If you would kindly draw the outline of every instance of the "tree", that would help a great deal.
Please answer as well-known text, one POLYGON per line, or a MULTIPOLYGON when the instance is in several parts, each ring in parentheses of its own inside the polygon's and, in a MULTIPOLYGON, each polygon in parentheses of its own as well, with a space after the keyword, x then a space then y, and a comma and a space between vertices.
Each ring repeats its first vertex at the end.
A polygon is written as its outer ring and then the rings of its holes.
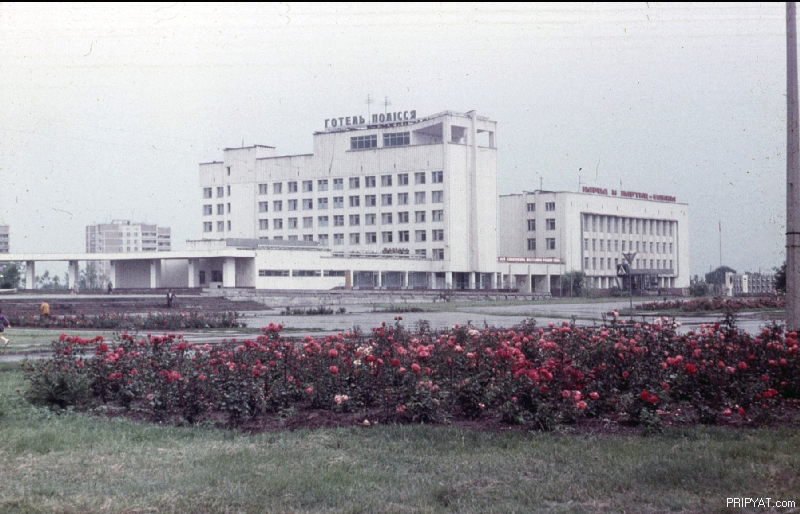
POLYGON ((107 283, 107 278, 99 273, 99 267, 97 263, 93 262, 88 262, 85 269, 81 270, 79 281, 78 281, 80 289, 85 290, 98 289, 102 289, 105 283, 107 283))
POLYGON ((690 285, 689 291, 691 296, 706 296, 709 292, 709 288, 707 284, 704 280, 699 279, 699 277, 695 276, 690 285))
POLYGON ((720 286, 725 286, 725 275, 728 271, 735 274, 737 271, 727 266, 721 266, 714 270, 715 271, 710 272, 705 275, 705 283, 720 286))
POLYGON ((577 297, 582 296, 585 288, 585 280, 586 276, 584 272, 580 271, 573 271, 560 276, 560 287, 562 296, 565 296, 564 290, 568 291, 567 296, 577 297))
POLYGON ((787 265, 785 261, 780 268, 774 268, 775 274, 774 278, 776 290, 786 293, 786 267, 787 265))
POLYGON ((0 288, 6 289, 21 288, 24 284, 24 275, 20 264, 16 263, 9 263, 3 266, 0 266, 0 288))

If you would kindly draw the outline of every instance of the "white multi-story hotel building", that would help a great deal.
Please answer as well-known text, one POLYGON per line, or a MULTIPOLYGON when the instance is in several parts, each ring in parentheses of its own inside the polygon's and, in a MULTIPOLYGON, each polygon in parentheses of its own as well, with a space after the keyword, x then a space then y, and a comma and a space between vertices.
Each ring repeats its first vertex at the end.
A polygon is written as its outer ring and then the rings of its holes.
POLYGON ((9 225, 0 225, 0 253, 9 253, 9 239, 10 229, 9 225))
MULTIPOLYGON (((326 129, 313 135, 313 154, 278 156, 272 146, 257 146, 225 149, 223 160, 200 164, 203 239, 258 240, 262 246, 255 264, 257 272, 254 282, 242 279, 241 284, 258 288, 289 287, 331 287, 350 280, 353 287, 424 287, 489 288, 498 286, 497 264, 496 123, 475 113, 446 112, 419 118, 414 110, 373 116, 369 121, 357 116, 325 120, 326 129), (278 248, 296 248, 290 254, 278 248)), ((198 263, 198 283, 223 282, 224 270, 212 261, 198 263)), ((195 247, 211 244, 199 242, 195 247)))
POLYGON ((585 187, 583 193, 539 191, 499 196, 498 216, 503 222, 498 225, 498 254, 501 267, 529 263, 535 264, 534 272, 527 277, 517 274, 517 278, 511 280, 515 287, 537 291, 557 289, 556 274, 583 271, 589 280, 589 286, 599 289, 625 288, 629 286, 628 277, 632 277, 634 288, 655 289, 683 288, 689 286, 688 205, 676 202, 674 197, 644 193, 585 187), (631 258, 630 267, 620 271, 620 265, 626 262, 625 253, 631 258), (553 262, 558 264, 558 273, 551 272, 553 262))

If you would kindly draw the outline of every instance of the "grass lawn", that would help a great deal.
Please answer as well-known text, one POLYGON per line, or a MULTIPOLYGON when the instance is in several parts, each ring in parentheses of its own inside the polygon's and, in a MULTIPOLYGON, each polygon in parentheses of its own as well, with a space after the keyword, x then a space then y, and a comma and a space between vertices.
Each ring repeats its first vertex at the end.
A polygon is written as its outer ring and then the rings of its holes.
POLYGON ((760 497, 800 501, 800 431, 793 429, 738 430, 713 428, 674 429, 658 436, 618 435, 579 436, 565 433, 481 432, 426 426, 383 426, 248 435, 207 427, 181 428, 141 424, 130 421, 69 413, 60 415, 27 405, 14 390, 26 387, 17 366, 0 363, 0 512, 12 512, 577 512, 726 512, 727 497, 760 497))

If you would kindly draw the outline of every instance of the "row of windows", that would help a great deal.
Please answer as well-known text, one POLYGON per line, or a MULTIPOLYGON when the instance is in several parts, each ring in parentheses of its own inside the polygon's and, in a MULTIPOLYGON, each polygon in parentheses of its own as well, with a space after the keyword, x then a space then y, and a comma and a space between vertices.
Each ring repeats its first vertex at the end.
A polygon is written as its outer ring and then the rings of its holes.
MULTIPOLYGON (((208 199, 213 197, 213 187, 204 187, 203 190, 203 198, 208 199)), ((216 196, 219 198, 225 196, 226 187, 220 186, 216 188, 216 196)), ((231 192, 230 186, 227 186, 227 196, 230 196, 231 192)))
MULTIPOLYGON (((555 211, 555 202, 546 202, 545 205, 545 210, 549 212, 550 211, 555 211)), ((534 203, 528 203, 527 202, 526 207, 527 212, 535 212, 536 208, 536 204, 534 203)))
MULTIPOLYGON (((427 230, 414 230, 414 242, 426 242, 428 233, 427 230)), ((433 229, 431 232, 431 241, 444 241, 444 229, 433 229)), ((410 242, 410 231, 406 230, 397 231, 397 242, 410 242)), ((383 231, 381 234, 381 243, 390 243, 394 242, 393 231, 383 231)), ((366 232, 364 240, 365 244, 373 244, 377 243, 377 232, 366 232)), ((350 244, 361 244, 360 233, 350 233, 350 244)), ((273 228, 277 230, 283 228, 283 220, 277 219, 273 221, 273 228)), ((317 239, 320 243, 327 244, 328 242, 326 234, 320 234, 317 239)), ((268 229, 267 220, 260 220, 260 227, 262 231, 268 229)), ((297 228, 296 219, 291 218, 288 228, 297 228)), ((303 241, 313 241, 313 234, 307 234, 303 236, 303 241)), ((314 227, 304 225, 304 228, 312 228, 314 227)), ((290 240, 294 237, 296 241, 297 236, 290 236, 290 240)), ((342 233, 342 242, 337 244, 343 244, 343 239, 344 235, 342 233)))
POLYGON ((600 215, 584 214, 584 230, 587 231, 597 232, 637 234, 662 236, 674 236, 675 221, 647 219, 639 219, 600 215))
MULTIPOLYGON (((340 197, 332 197, 332 202, 329 202, 330 198, 326 197, 317 199, 317 210, 327 210, 332 203, 334 209, 345 208, 345 197, 340 197)), ((286 200, 285 203, 288 211, 296 211, 301 205, 303 210, 314 210, 314 200, 309 198, 300 200, 294 199, 286 200)), ((364 195, 364 207, 378 207, 378 195, 364 195)), ((395 197, 391 194, 381 194, 380 199, 380 205, 384 207, 393 206, 395 197)), ((414 192, 414 204, 423 205, 427 203, 427 197, 426 192, 414 192)), ((431 191, 431 203, 444 203, 443 191, 431 191)), ((348 203, 350 207, 361 207, 361 195, 348 196, 348 203)), ((397 205, 409 205, 409 193, 397 193, 397 205)), ((273 212, 283 211, 284 200, 273 200, 272 205, 273 212)), ((258 212, 269 212, 269 202, 262 201, 258 203, 258 212)), ((212 210, 210 205, 204 205, 204 214, 210 215, 212 210)), ((217 214, 222 214, 221 203, 217 209, 217 214)), ((227 210, 230 212, 230 203, 227 210)))
MULTIPOLYGON (((546 224, 546 230, 556 230, 556 220, 551 218, 545 220, 546 224)), ((536 219, 527 219, 527 231, 536 231, 536 219)))
MULTIPOLYGON (((203 232, 213 232, 213 222, 203 222, 203 232)), ((218 221, 216 231, 220 232, 226 231, 225 230, 226 225, 224 221, 218 221)), ((227 230, 230 231, 232 230, 231 221, 227 221, 227 230)))
MULTIPOLYGON (((408 211, 394 213, 381 213, 381 224, 385 225, 392 224, 396 218, 399 224, 409 223, 410 215, 408 211)), ((427 211, 414 211, 414 223, 425 223, 427 220, 427 211)), ((436 222, 444 221, 444 210, 435 210, 431 212, 431 221, 436 222)), ((377 221, 377 214, 363 214, 364 225, 375 225, 377 221)), ((357 226, 361 224, 362 215, 358 214, 353 214, 348 217, 350 226, 357 226)), ((317 226, 322 227, 328 227, 331 216, 317 216, 317 226)), ((333 215, 333 226, 345 226, 345 215, 333 215)), ((313 228, 313 216, 302 217, 303 228, 313 228)), ((297 228, 298 217, 288 217, 288 228, 297 228)), ((269 220, 264 218, 259 220, 259 229, 264 230, 269 228, 269 220)), ((273 228, 278 229, 283 227, 283 218, 273 218, 273 228)))
MULTIPOLYGON (((592 256, 591 261, 589 257, 584 257, 584 269, 601 270, 607 269, 610 270, 616 270, 621 261, 618 257, 614 259, 613 268, 612 265, 611 258, 593 257, 592 256)), ((673 269, 673 260, 661 259, 649 259, 650 269, 673 269)), ((635 259, 633 269, 642 269, 641 266, 647 266, 647 259, 635 259)))
MULTIPOLYGON (((360 189, 363 177, 365 189, 377 187, 377 175, 360 177, 349 177, 348 182, 349 189, 360 189)), ((331 184, 333 190, 344 190, 344 178, 335 178, 333 179, 317 179, 316 191, 328 191, 331 184)), ((314 192, 314 180, 304 180, 302 181, 290 181, 286 183, 288 193, 297 193, 299 185, 302 192, 314 192)), ((427 183, 427 172, 414 172, 414 185, 422 185, 427 183)), ((395 178, 398 186, 409 186, 409 173, 398 173, 395 178)), ((395 177, 391 174, 380 175, 381 187, 392 187, 395 177)), ((430 175, 430 183, 443 183, 443 171, 432 171, 430 175)), ((273 182, 272 187, 272 194, 283 194, 283 182, 273 182)), ((269 183, 259 183, 259 195, 269 194, 269 183)), ((211 198, 211 188, 204 188, 204 198, 211 198)))
MULTIPOLYGON (((410 145, 410 132, 402 132, 398 133, 387 133, 383 134, 383 147, 407 146, 410 145)), ((376 134, 371 135, 359 136, 351 137, 351 150, 377 148, 378 139, 376 134)))
POLYGON ((343 277, 347 274, 345 270, 298 270, 278 269, 259 269, 259 277, 287 277, 291 276, 296 277, 317 277, 321 276, 330 277, 343 277))
MULTIPOLYGON (((556 250, 556 238, 545 238, 545 250, 556 250)), ((534 251, 537 249, 536 242, 536 238, 527 238, 527 249, 530 251, 534 251)))
MULTIPOLYGON (((624 252, 629 251, 633 251, 646 253, 655 253, 659 254, 666 253, 672 254, 674 251, 674 243, 658 242, 649 242, 649 252, 647 242, 635 241, 635 248, 633 241, 627 241, 627 246, 625 240, 621 240, 621 250, 620 249, 620 240, 613 240, 614 246, 613 251, 620 251, 624 252)), ((612 251, 612 240, 596 239, 591 239, 591 251, 598 251, 598 240, 599 242, 599 251, 612 251)), ((584 238, 584 250, 590 250, 589 238, 584 238)))

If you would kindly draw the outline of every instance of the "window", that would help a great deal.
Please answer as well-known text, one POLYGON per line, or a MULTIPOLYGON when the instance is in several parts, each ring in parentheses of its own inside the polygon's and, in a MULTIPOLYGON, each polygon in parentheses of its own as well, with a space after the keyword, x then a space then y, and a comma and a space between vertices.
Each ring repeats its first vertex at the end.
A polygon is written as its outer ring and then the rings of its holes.
POLYGON ((223 232, 224 230, 224 222, 222 221, 218 221, 217 224, 217 231, 219 232, 223 232))
POLYGON ((327 191, 328 189, 328 180, 326 179, 321 179, 317 181, 319 182, 317 187, 318 191, 327 191))
POLYGON ((343 190, 343 178, 337 178, 333 179, 333 189, 336 190, 343 190))
POLYGON ((217 187, 217 197, 219 198, 224 196, 224 189, 222 186, 218 186, 220 187, 217 187))
POLYGON ((392 224, 392 213, 382 213, 381 220, 382 218, 382 224, 392 224))
POLYGON ((377 146, 377 135, 370 135, 366 136, 361 136, 351 137, 351 150, 374 148, 378 147, 377 146))
POLYGON ((432 221, 435 222, 439 222, 443 221, 443 210, 433 210, 432 213, 432 221))
POLYGON ((393 243, 392 234, 394 234, 390 231, 385 231, 381 233, 382 235, 382 242, 385 243, 393 243))
POLYGON ((227 203, 227 213, 230 213, 231 211, 231 204, 229 203, 227 203))
POLYGON ((354 215, 350 215, 349 218, 349 225, 352 226, 359 226, 360 224, 360 216, 356 214, 354 215))
POLYGON ((213 228, 213 223, 211 222, 204 222, 203 225, 203 231, 206 232, 212 232, 213 228))
POLYGON ((597 269, 596 257, 592 257, 592 270, 597 269))
POLYGON ((425 184, 426 182, 425 172, 417 172, 415 173, 414 174, 415 184, 418 185, 425 184))
POLYGON ((282 201, 273 201, 273 210, 274 212, 278 212, 282 211, 282 201))
POLYGON ((334 197, 333 200, 333 205, 334 209, 344 208, 344 204, 343 197, 334 197))
POLYGON ((263 184, 259 184, 259 195, 264 195, 268 194, 268 184, 261 183, 263 184))
POLYGON ((415 255, 422 258, 426 258, 427 255, 427 251, 424 249, 416 249, 415 251, 415 255))
POLYGON ((546 230, 555 230, 555 219, 546 219, 546 230))
POLYGON ((288 228, 291 229, 296 229, 298 226, 298 218, 294 217, 290 217, 289 219, 288 217, 288 228))
POLYGON ((258 202, 259 212, 268 212, 268 202, 258 202))
POLYGON ((431 202, 434 203, 443 203, 443 191, 432 191, 431 196, 431 202))
POLYGON ((619 240, 615 240, 614 243, 614 251, 617 252, 619 251, 619 240))
POLYGON ((210 187, 206 187, 204 188, 203 189, 203 198, 205 199, 212 198, 212 188, 210 187))
POLYGON ((217 214, 219 215, 223 215, 224 213, 224 204, 217 204, 217 214))
POLYGON ((328 209, 328 198, 319 198, 318 201, 318 209, 328 209))
POLYGON ((344 226, 344 216, 342 215, 334 215, 333 218, 334 226, 344 226))
POLYGON ((593 238, 592 241, 592 251, 596 251, 597 249, 597 240, 593 238))
POLYGON ((427 234, 425 230, 419 230, 415 231, 415 242, 424 242, 427 240, 426 237, 427 234))
POLYGON ((435 229, 431 231, 432 238, 431 236, 431 241, 444 241, 444 230, 442 229, 435 229))
POLYGON ((599 240, 600 244, 600 250, 601 252, 604 251, 604 240, 602 239, 599 240))
POLYGON ((398 242, 409 242, 409 231, 398 231, 398 242))
POLYGON ((319 234, 317 239, 320 245, 326 246, 329 245, 329 238, 328 234, 319 234))
POLYGON ((268 220, 266 219, 260 219, 259 222, 259 229, 262 230, 267 230, 268 228, 268 220))
POLYGON ((536 249, 536 239, 534 238, 528 238, 527 241, 527 247, 528 251, 535 251, 536 249))
POLYGON ((351 233, 350 236, 350 244, 353 245, 359 245, 360 243, 360 234, 358 233, 351 233))
POLYGON ((313 242, 313 235, 311 234, 306 234, 304 235, 303 236, 303 241, 308 242, 313 242))
POLYGON ((366 233, 365 234, 365 244, 376 244, 377 242, 377 233, 375 232, 368 232, 366 233))
POLYGON ((384 187, 391 187, 392 185, 392 175, 382 175, 381 178, 381 186, 384 187))
POLYGON ((282 183, 280 182, 277 182, 273 183, 273 194, 282 194, 282 183))
POLYGON ((432 256, 433 260, 444 260, 444 249, 433 249, 432 252, 432 256))
POLYGON ((287 201, 287 210, 290 211, 296 211, 298 206, 298 202, 296 199, 292 199, 287 201))
POLYGON ((372 188, 376 187, 376 177, 374 176, 366 176, 365 179, 365 187, 368 188, 372 188))
POLYGON ((409 198, 408 193, 398 193, 397 195, 398 205, 407 205, 409 200, 408 201, 409 198))
POLYGON ((626 242, 624 239, 622 242, 622 246, 621 251, 624 252, 626 251, 626 242))
POLYGON ((303 217, 303 228, 313 228, 313 217, 303 217))
POLYGON ((530 231, 535 231, 536 229, 536 220, 534 219, 528 219, 527 222, 527 230, 530 231))
POLYGON ((204 205, 203 208, 203 215, 212 215, 213 213, 213 206, 209 204, 210 205, 204 205))
POLYGON ((226 185, 227 191, 227 196, 230 196, 231 194, 231 187, 229 184, 227 187, 226 185))
POLYGON ((398 223, 408 223, 409 221, 409 214, 406 210, 406 212, 399 212, 398 215, 398 223))
POLYGON ((426 218, 425 214, 427 213, 424 211, 415 211, 415 222, 418 223, 424 223, 426 218))
MULTIPOLYGON (((670 254, 673 253, 673 243, 669 243, 669 252, 670 254)), ((672 267, 671 265, 670 267, 672 267)))
POLYGON ((273 229, 277 230, 282 229, 283 229, 283 219, 281 218, 276 218, 278 219, 273 219, 273 229))
POLYGON ((358 207, 360 204, 360 197, 357 195, 353 196, 349 196, 349 206, 352 207, 358 207))
POLYGON ((387 133, 383 134, 383 146, 386 147, 401 146, 405 146, 410 145, 410 132, 402 132, 400 133, 387 133))
POLYGON ((423 191, 419 192, 415 192, 415 204, 425 204, 426 202, 426 193, 423 191))
POLYGON ((349 180, 349 188, 352 189, 356 189, 360 188, 360 178, 358 177, 350 177, 349 180))
POLYGON ((323 227, 327 227, 329 224, 329 220, 328 216, 319 216, 317 221, 318 227, 322 228, 323 227))
POLYGON ((434 183, 443 183, 443 172, 441 171, 434 171, 432 172, 431 173, 431 182, 434 183))
POLYGON ((302 191, 305 192, 312 192, 313 190, 313 181, 311 180, 304 180, 302 183, 302 191))
POLYGON ((303 210, 312 210, 313 208, 313 199, 303 199, 303 210))
POLYGON ((288 277, 289 275, 289 270, 265 269, 259 269, 259 277, 271 277, 275 276, 288 277))
POLYGON ((365 195, 365 206, 368 207, 372 207, 376 206, 376 195, 365 195))
POLYGON ((287 189, 288 193, 294 193, 298 191, 297 181, 289 181, 287 184, 287 189))
POLYGON ((338 234, 334 234, 334 245, 343 245, 344 243, 344 236, 343 232, 338 234))
POLYGON ((376 221, 376 214, 372 213, 364 215, 365 219, 365 225, 375 225, 376 221))
POLYGON ((584 259, 584 269, 588 270, 589 268, 589 259, 590 258, 586 257, 584 259))
POLYGON ((546 249, 549 250, 555 250, 556 248, 556 242, 555 238, 546 238, 546 249))
POLYGON ((652 242, 651 241, 649 246, 650 250, 649 253, 654 253, 654 243, 652 242))
POLYGON ((546 202, 545 207, 546 211, 555 211, 555 202, 546 202))
POLYGON ((384 206, 391 206, 392 204, 392 194, 382 194, 381 197, 381 205, 384 206))
POLYGON ((408 178, 408 174, 406 173, 400 173, 402 174, 398 174, 397 179, 398 177, 398 186, 402 186, 410 184, 409 183, 408 178))
POLYGON ((529 212, 535 212, 535 203, 527 203, 526 208, 528 213, 529 212))
POLYGON ((584 240, 584 250, 587 251, 589 250, 589 240, 590 239, 586 238, 584 240))

